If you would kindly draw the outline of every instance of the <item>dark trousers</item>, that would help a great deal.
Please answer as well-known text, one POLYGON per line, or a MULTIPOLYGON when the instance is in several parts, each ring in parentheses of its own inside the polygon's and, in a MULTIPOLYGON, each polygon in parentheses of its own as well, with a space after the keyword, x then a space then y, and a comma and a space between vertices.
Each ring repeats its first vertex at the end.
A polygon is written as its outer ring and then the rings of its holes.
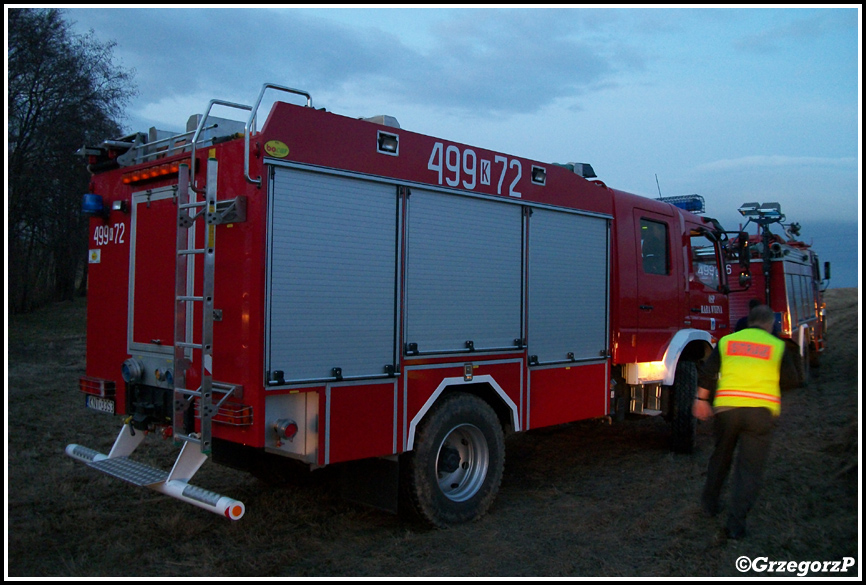
POLYGON ((702 501, 703 508, 713 514, 718 513, 721 490, 732 464, 737 446, 736 459, 732 479, 727 526, 729 533, 742 534, 745 530, 746 516, 754 504, 760 490, 765 464, 768 456, 775 420, 770 410, 763 408, 746 408, 742 407, 722 411, 715 414, 715 449, 710 459, 702 501))

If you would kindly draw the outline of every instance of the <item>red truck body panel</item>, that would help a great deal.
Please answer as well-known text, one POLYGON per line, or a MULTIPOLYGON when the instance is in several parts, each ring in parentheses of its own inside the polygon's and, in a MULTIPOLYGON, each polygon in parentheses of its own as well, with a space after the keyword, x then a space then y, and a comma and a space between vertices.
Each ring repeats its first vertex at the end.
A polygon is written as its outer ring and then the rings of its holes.
MULTIPOLYGON (((599 181, 586 180, 569 169, 277 101, 261 131, 250 138, 250 176, 263 179, 259 186, 244 179, 244 137, 228 140, 197 151, 195 184, 202 188, 207 158, 218 160, 218 199, 246 198, 246 220, 216 226, 214 298, 221 315, 213 327, 213 379, 243 387, 214 419, 213 437, 294 457, 319 465, 397 454, 411 448, 416 425, 448 384, 482 384, 501 406, 513 430, 526 430, 609 414, 611 376, 623 365, 664 360, 676 333, 696 330, 714 338, 730 330, 726 295, 695 280, 690 238, 708 222, 669 204, 611 189, 599 181), (578 214, 600 230, 600 288, 595 291, 603 325, 599 346, 576 362, 533 363, 533 324, 527 321, 530 273, 522 269, 520 330, 515 347, 454 354, 417 355, 407 352, 407 249, 411 249, 407 210, 424 190, 476 201, 501 202, 542 213, 578 214), (267 362, 274 347, 270 303, 278 292, 273 287, 271 204, 275 187, 270 174, 290 169, 392 185, 412 192, 397 196, 401 215, 395 218, 396 258, 395 345, 396 369, 391 377, 274 382, 267 362), (299 421, 307 441, 303 445, 274 437, 272 426, 282 410, 308 415, 308 422, 299 421), (663 256, 657 272, 646 272, 641 233, 646 229, 664 231, 663 256), (376 150, 382 133, 399 136, 399 154, 393 157, 376 150), (544 169, 543 183, 531 180, 537 169, 544 169)), ((170 372, 175 304, 176 173, 127 183, 135 175, 159 165, 189 159, 189 152, 93 175, 90 191, 103 197, 107 207, 120 200, 126 208, 91 220, 86 376, 116 383, 115 413, 132 413, 120 374, 123 360, 141 354, 156 359, 157 380, 170 372), (157 365, 164 355, 164 371, 157 365)), ((523 249, 517 261, 526 265, 530 254, 526 239, 536 236, 524 218, 523 249)), ((187 387, 199 384, 200 362, 187 369, 187 387)), ((201 312, 193 315, 193 328, 201 327, 201 312)), ((197 233, 197 245, 203 246, 204 230, 197 233)), ((201 284, 200 267, 194 279, 201 284)))

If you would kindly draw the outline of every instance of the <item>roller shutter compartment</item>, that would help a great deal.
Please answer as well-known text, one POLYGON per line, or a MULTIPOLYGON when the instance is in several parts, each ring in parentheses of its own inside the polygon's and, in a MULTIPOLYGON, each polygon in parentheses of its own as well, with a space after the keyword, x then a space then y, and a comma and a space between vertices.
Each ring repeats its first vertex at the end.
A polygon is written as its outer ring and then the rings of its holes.
POLYGON ((270 240, 268 291, 267 370, 270 381, 322 380, 379 376, 395 365, 396 236, 397 216, 396 187, 388 184, 276 167, 271 189, 270 240))
POLYGON ((539 364, 596 359, 607 345, 608 246, 608 219, 540 209, 534 209, 530 220, 529 239, 529 353, 539 364))
POLYGON ((406 289, 406 339, 408 352, 427 353, 466 351, 471 341, 475 350, 514 348, 516 339, 521 338, 522 261, 522 211, 520 206, 423 190, 413 190, 409 200, 406 289))

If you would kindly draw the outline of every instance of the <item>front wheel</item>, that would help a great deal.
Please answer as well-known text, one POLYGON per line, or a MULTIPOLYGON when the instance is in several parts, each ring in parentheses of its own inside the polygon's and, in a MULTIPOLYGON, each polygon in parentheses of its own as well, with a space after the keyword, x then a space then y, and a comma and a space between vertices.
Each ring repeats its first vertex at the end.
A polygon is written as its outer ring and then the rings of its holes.
POLYGON ((693 403, 697 390, 697 368, 694 362, 680 360, 677 365, 675 375, 674 384, 671 389, 672 407, 671 428, 672 426, 671 448, 674 452, 686 454, 693 452, 696 440, 696 420, 692 412, 693 403))
POLYGON ((497 416, 488 404, 476 396, 463 393, 455 393, 444 397, 433 407, 420 426, 416 438, 414 451, 405 455, 403 492, 413 513, 431 525, 441 527, 467 522, 483 516, 492 504, 501 482, 504 466, 504 434, 497 416))
POLYGON ((810 347, 808 341, 805 341, 803 348, 803 356, 801 357, 803 374, 802 379, 802 387, 806 387, 810 385, 812 374, 811 369, 812 361, 810 355, 810 347))
POLYGON ((809 355, 809 344, 807 339, 802 349, 802 355, 800 346, 790 339, 786 341, 787 348, 795 357, 794 361, 798 376, 801 381, 800 387, 808 387, 811 376, 810 368, 811 364, 811 359, 809 355))

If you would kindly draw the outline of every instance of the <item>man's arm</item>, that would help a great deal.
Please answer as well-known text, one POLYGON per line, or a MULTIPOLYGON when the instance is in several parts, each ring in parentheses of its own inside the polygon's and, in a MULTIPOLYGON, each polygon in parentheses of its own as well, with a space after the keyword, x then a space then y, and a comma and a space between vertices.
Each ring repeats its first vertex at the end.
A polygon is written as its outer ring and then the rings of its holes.
POLYGON ((698 390, 692 408, 692 412, 695 417, 701 420, 707 420, 713 416, 712 404, 717 386, 717 380, 721 362, 718 347, 717 345, 705 361, 698 363, 698 390))
POLYGON ((793 389, 802 386, 804 381, 796 362, 800 357, 786 344, 780 368, 780 389, 784 391, 793 389))
POLYGON ((708 397, 711 401, 714 397, 717 386, 718 375, 720 370, 721 362, 718 344, 712 351, 710 355, 702 362, 698 362, 698 386, 707 389, 710 393, 708 397))

